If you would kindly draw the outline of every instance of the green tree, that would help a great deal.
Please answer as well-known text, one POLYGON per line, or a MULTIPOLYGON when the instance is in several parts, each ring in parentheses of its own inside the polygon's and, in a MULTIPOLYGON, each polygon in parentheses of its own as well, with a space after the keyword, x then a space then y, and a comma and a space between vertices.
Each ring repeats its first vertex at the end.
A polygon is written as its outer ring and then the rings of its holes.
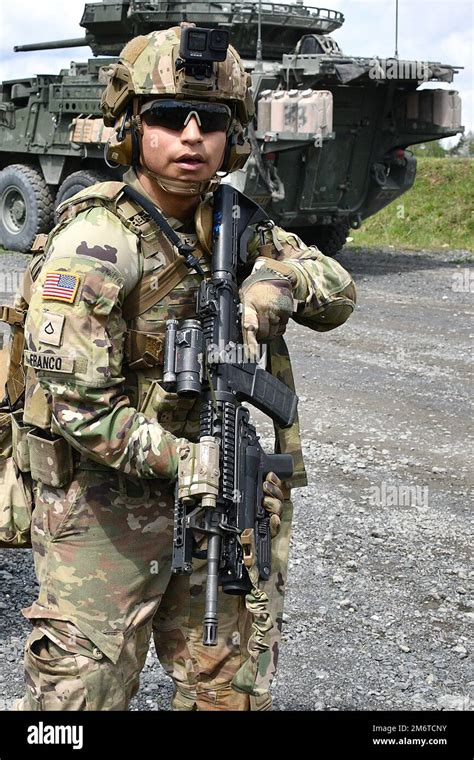
POLYGON ((422 143, 411 146, 410 149, 415 156, 420 157, 429 157, 442 158, 447 156, 447 152, 440 143, 440 141, 429 141, 431 142, 422 143))
POLYGON ((456 145, 449 149, 448 153, 450 156, 465 157, 474 157, 474 133, 470 131, 460 136, 460 139, 456 145))

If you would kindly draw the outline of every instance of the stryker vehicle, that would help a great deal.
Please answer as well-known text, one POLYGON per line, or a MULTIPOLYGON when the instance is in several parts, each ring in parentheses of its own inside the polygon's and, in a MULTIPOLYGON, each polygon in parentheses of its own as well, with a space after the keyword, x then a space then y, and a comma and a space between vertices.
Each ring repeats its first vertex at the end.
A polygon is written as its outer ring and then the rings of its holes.
POLYGON ((28 251, 36 234, 52 229, 55 206, 81 189, 106 177, 120 178, 120 171, 109 168, 103 161, 104 147, 112 130, 103 126, 99 104, 108 70, 129 38, 191 20, 200 26, 225 28, 252 76, 257 115, 248 132, 253 151, 245 169, 228 176, 228 181, 263 206, 278 225, 297 231, 308 244, 316 243, 327 255, 335 255, 344 244, 348 231, 410 189, 415 179, 416 161, 407 146, 461 133, 460 98, 455 91, 436 89, 417 90, 422 82, 451 82, 458 68, 440 63, 357 57, 344 54, 330 34, 345 22, 342 12, 308 6, 261 2, 244 2, 159 2, 155 0, 105 0, 86 4, 80 25, 87 31, 82 38, 18 46, 15 51, 25 51, 90 46, 95 57, 85 62, 73 62, 57 75, 40 75, 4 82, 0 87, 0 245, 9 250, 28 251))

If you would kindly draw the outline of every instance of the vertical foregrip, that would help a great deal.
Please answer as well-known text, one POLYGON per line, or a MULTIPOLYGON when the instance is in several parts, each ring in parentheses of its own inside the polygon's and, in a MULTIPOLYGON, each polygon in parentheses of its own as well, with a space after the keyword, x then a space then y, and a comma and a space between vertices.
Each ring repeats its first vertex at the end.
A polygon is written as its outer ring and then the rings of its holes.
POLYGON ((263 507, 263 499, 264 497, 262 472, 260 471, 257 478, 256 500, 255 511, 256 516, 255 527, 255 534, 257 557, 257 562, 260 580, 266 581, 270 578, 271 572, 271 546, 270 519, 268 514, 263 507))

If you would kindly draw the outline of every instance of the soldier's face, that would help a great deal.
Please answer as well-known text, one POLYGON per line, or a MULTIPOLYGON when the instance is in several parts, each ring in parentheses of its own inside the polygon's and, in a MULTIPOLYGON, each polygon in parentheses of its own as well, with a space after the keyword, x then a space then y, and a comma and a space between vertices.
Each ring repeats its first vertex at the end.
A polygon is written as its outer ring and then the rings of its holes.
POLYGON ((211 178, 220 167, 223 160, 226 142, 226 135, 224 131, 202 132, 194 115, 182 130, 173 130, 158 126, 150 126, 143 122, 143 136, 142 141, 144 163, 149 170, 161 175, 170 179, 191 180, 206 180, 211 178))

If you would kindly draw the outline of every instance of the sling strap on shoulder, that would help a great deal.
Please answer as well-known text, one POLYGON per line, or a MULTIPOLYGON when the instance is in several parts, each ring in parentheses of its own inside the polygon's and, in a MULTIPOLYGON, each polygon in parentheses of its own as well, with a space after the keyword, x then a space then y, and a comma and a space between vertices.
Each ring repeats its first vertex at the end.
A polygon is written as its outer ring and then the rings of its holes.
POLYGON ((123 193, 134 200, 145 209, 145 210, 161 229, 164 234, 177 249, 179 253, 183 258, 188 269, 195 269, 197 273, 204 277, 204 273, 199 264, 199 260, 193 255, 194 248, 182 239, 178 235, 158 209, 154 206, 152 202, 129 185, 125 185, 123 189, 123 193))
POLYGON ((124 301, 122 309, 122 315, 125 320, 131 320, 137 317, 158 303, 180 283, 188 274, 189 270, 183 260, 177 259, 161 270, 157 273, 151 272, 144 276, 131 291, 124 301))
MULTIPOLYGON (((193 269, 204 277, 205 273, 199 263, 201 259, 194 255, 195 248, 180 237, 156 207, 146 198, 132 187, 126 185, 123 189, 123 195, 127 200, 124 209, 127 221, 131 222, 141 240, 146 243, 148 252, 153 251, 158 239, 167 257, 174 259, 166 266, 158 271, 153 270, 145 274, 125 298, 122 307, 122 316, 127 321, 132 321, 162 301, 175 288, 179 285, 189 273, 193 269), (129 215, 138 206, 141 213, 129 215), (176 250, 180 255, 176 257, 176 250)), ((129 369, 147 369, 164 363, 164 335, 128 328, 125 335, 124 352, 129 369)), ((208 250, 207 246, 200 246, 204 256, 208 250)))
MULTIPOLYGON (((183 240, 179 236, 156 207, 146 198, 128 185, 123 188, 124 193, 144 209, 144 210, 159 227, 171 245, 175 247, 183 258, 178 258, 157 273, 151 272, 144 276, 131 291, 125 299, 122 308, 122 315, 125 320, 133 320, 161 301, 186 277, 190 270, 195 269, 203 278, 205 274, 199 263, 199 259, 193 255, 194 248, 183 240)), ((141 334, 136 331, 127 331, 136 334, 127 336, 128 343, 141 334)), ((141 342, 145 348, 144 338, 140 338, 141 342)), ((151 347, 152 341, 149 342, 148 351, 151 347)))

